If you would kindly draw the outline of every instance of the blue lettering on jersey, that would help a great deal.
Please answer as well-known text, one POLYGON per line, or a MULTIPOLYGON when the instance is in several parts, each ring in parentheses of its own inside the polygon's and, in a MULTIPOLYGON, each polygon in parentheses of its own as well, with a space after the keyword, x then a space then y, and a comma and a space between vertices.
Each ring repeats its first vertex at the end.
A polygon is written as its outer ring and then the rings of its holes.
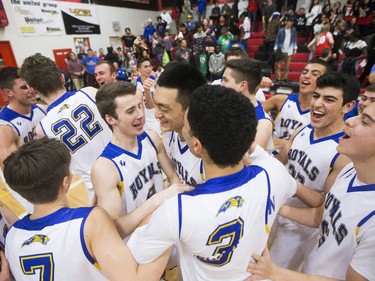
POLYGON ((24 143, 28 142, 29 141, 34 139, 36 135, 35 128, 36 127, 32 128, 33 129, 29 132, 27 134, 24 138, 24 143))
MULTIPOLYGON (((303 170, 311 181, 317 180, 316 179, 320 172, 317 166, 312 166, 312 161, 304 151, 301 151, 297 149, 290 149, 288 153, 288 159, 292 161, 296 161, 302 168, 303 170)), ((304 178, 301 174, 296 172, 295 166, 293 164, 289 164, 289 169, 288 167, 289 172, 292 176, 294 178, 298 180, 302 183, 304 183, 304 178)))
POLYGON ((180 162, 174 158, 172 158, 172 162, 178 175, 179 175, 180 180, 184 183, 192 186, 196 186, 197 184, 196 180, 192 177, 189 177, 188 171, 185 169, 181 162, 180 162))
MULTIPOLYGON (((161 167, 159 162, 157 162, 157 167, 155 170, 154 163, 150 163, 147 167, 145 167, 140 171, 139 171, 137 176, 136 176, 134 181, 129 187, 130 191, 131 191, 133 196, 133 200, 137 199, 138 191, 139 191, 143 188, 143 184, 149 182, 153 177, 155 175, 161 174, 161 167)), ((150 195, 148 198, 152 196, 154 193, 152 194, 148 194, 150 195)), ((155 192, 156 194, 156 190, 154 186, 154 188, 155 192)))
POLYGON ((287 119, 281 118, 280 128, 281 127, 285 127, 285 128, 294 130, 296 129, 302 125, 303 125, 303 123, 297 120, 287 119))
POLYGON ((324 207, 327 210, 329 210, 329 219, 330 217, 329 223, 325 218, 321 225, 322 235, 319 241, 319 247, 325 242, 326 238, 330 233, 329 225, 333 226, 332 227, 332 233, 338 246, 339 246, 347 235, 348 231, 344 223, 340 223, 341 216, 342 218, 342 213, 340 209, 340 204, 341 204, 340 200, 336 198, 330 191, 327 195, 324 207))

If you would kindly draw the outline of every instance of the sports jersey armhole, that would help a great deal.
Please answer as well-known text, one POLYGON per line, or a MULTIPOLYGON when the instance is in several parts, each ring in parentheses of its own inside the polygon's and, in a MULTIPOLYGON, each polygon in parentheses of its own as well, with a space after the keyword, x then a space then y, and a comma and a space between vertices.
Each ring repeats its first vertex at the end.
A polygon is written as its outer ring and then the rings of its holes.
POLYGON ((179 238, 181 237, 182 221, 182 198, 180 193, 178 196, 178 213, 179 229, 179 238))
POLYGON ((39 122, 41 128, 45 136, 47 136, 47 135, 44 128, 42 124, 42 122, 39 122))
POLYGON ((3 121, 5 122, 1 122, 0 125, 3 126, 10 126, 15 132, 17 136, 20 136, 20 132, 16 126, 11 122, 7 121, 3 121))
POLYGON ((144 133, 146 137, 150 142, 150 143, 155 150, 157 154, 157 152, 158 152, 156 147, 153 141, 146 131, 144 133))
POLYGON ((283 108, 286 103, 290 98, 290 96, 288 96, 285 100, 280 108, 279 112, 281 112, 283 108))
POLYGON ((82 90, 79 90, 79 92, 81 92, 85 95, 96 105, 96 103, 90 95, 82 90))
POLYGON ((93 209, 92 207, 90 211, 85 217, 84 217, 81 223, 80 232, 80 236, 81 246, 84 253, 84 254, 91 264, 95 265, 96 262, 89 252, 87 248, 87 247, 84 236, 84 228, 86 221, 87 218, 93 209))
POLYGON ((265 229, 268 234, 270 233, 270 228, 268 224, 268 215, 272 213, 272 209, 275 210, 275 206, 273 202, 272 204, 271 197, 271 188, 270 179, 267 171, 265 170, 264 170, 267 180, 267 188, 268 190, 266 207, 265 212, 265 229))
POLYGON ((120 169, 116 163, 113 159, 109 159, 115 166, 120 176, 120 180, 122 183, 123 179, 124 181, 123 176, 120 169))
POLYGON ((338 153, 336 153, 334 157, 332 159, 329 167, 332 169, 336 161, 340 154, 338 153))

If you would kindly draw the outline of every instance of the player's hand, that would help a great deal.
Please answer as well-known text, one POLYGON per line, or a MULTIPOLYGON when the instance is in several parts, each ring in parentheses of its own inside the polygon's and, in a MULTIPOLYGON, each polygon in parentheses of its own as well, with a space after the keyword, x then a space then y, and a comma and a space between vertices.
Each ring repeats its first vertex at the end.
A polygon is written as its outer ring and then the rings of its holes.
POLYGON ((146 78, 144 82, 143 80, 143 86, 145 91, 149 91, 150 92, 152 87, 155 85, 156 81, 150 78, 147 78, 147 80, 146 78))
POLYGON ((268 77, 263 76, 262 80, 259 86, 260 88, 264 88, 271 87, 274 85, 271 79, 268 77))
POLYGON ((274 276, 276 276, 277 265, 273 263, 272 262, 270 258, 268 247, 266 246, 261 256, 255 253, 251 256, 255 261, 255 263, 251 261, 248 265, 247 271, 251 273, 253 274, 246 280, 250 281, 267 279, 274 280, 274 276))
POLYGON ((168 189, 173 189, 171 190, 175 193, 171 196, 177 195, 177 194, 193 190, 196 188, 190 185, 178 183, 176 184, 171 185, 168 189))
POLYGON ((0 281, 11 281, 11 276, 9 268, 9 265, 7 260, 3 251, 0 251, 1 266, 0 277, 0 281))
POLYGON ((273 142, 274 146, 273 150, 283 149, 286 145, 287 144, 287 140, 278 138, 273 138, 273 142))

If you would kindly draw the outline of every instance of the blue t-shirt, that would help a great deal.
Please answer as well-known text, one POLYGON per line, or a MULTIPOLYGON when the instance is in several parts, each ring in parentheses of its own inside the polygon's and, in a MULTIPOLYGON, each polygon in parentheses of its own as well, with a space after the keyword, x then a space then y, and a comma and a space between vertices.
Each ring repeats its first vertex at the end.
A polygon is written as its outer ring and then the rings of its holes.
POLYGON ((96 56, 94 56, 90 58, 87 56, 85 56, 82 60, 82 64, 85 66, 87 73, 92 74, 96 73, 95 72, 95 67, 96 63, 100 61, 100 59, 96 56))

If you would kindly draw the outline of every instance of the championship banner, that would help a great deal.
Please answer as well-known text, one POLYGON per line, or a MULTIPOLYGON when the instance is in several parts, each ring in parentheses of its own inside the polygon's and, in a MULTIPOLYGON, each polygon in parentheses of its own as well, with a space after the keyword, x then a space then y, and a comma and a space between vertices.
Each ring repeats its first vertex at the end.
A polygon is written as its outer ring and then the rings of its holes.
POLYGON ((60 5, 63 20, 65 28, 67 34, 100 34, 100 28, 96 12, 95 6, 90 5, 86 4, 79 4, 64 2, 59 2, 59 7, 60 5))
POLYGON ((10 4, 12 13, 14 17, 17 29, 20 35, 30 36, 53 35, 61 35, 65 34, 64 27, 58 2, 49 1, 41 0, 40 1, 34 0, 10 0, 10 4))

